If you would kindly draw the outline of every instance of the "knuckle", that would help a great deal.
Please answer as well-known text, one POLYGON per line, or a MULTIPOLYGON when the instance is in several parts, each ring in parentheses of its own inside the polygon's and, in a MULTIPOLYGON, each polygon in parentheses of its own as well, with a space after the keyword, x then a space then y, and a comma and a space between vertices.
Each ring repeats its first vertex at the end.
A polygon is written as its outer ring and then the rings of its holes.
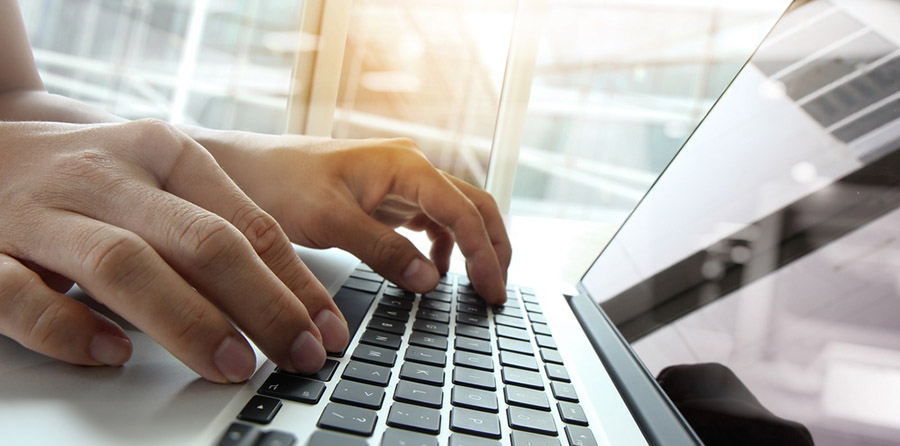
MULTIPOLYGON (((259 327, 260 332, 259 334, 268 338, 272 339, 284 333, 282 320, 292 314, 291 305, 294 298, 289 298, 284 295, 276 295, 276 297, 269 300, 260 312, 258 320, 260 324, 259 327)), ((292 324, 296 324, 296 320, 292 318, 292 324)))
POLYGON ((153 118, 135 120, 131 124, 133 137, 138 141, 154 145, 160 144, 160 141, 170 142, 180 140, 179 133, 173 126, 164 121, 153 118))
POLYGON ((372 244, 372 255, 376 262, 384 262, 398 260, 404 253, 404 247, 399 238, 400 237, 391 231, 385 231, 376 238, 372 244))
POLYGON ((37 313, 35 318, 27 322, 29 325, 26 329, 25 342, 27 342, 27 347, 39 351, 45 351, 54 346, 59 345, 64 345, 67 343, 65 339, 60 339, 65 331, 59 328, 65 326, 65 308, 64 301, 57 299, 48 301, 37 313))
POLYGON ((207 327, 207 323, 209 307, 205 305, 200 301, 195 299, 181 299, 178 306, 172 309, 172 317, 170 321, 172 328, 172 333, 171 333, 173 345, 191 345, 195 344, 197 340, 209 336, 211 330, 207 327))
POLYGON ((20 296, 24 294, 36 278, 36 274, 22 266, 16 264, 10 261, 0 261, 0 298, 4 301, 14 301, 18 300, 20 296))
POLYGON ((235 223, 260 257, 265 258, 270 254, 274 253, 288 245, 286 236, 275 219, 255 205, 251 204, 244 206, 235 219, 235 223))
POLYGON ((82 264, 88 267, 86 273, 98 279, 107 289, 129 289, 140 283, 139 279, 144 272, 147 261, 147 251, 151 248, 137 236, 128 232, 106 227, 92 233, 87 239, 84 257, 82 264))
POLYGON ((190 220, 181 236, 182 245, 187 249, 189 262, 196 268, 214 273, 223 271, 228 268, 236 258, 235 251, 239 249, 243 238, 234 226, 223 219, 211 213, 204 213, 190 220))

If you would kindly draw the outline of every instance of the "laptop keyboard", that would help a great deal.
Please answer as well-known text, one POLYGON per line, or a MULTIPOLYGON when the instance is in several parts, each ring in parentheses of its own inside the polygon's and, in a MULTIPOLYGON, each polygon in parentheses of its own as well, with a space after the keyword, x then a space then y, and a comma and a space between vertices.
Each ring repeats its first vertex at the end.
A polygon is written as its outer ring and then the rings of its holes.
POLYGON ((556 344, 532 289, 509 287, 507 303, 501 307, 490 307, 479 297, 466 277, 457 275, 444 276, 435 291, 421 295, 405 291, 388 282, 365 265, 359 265, 334 298, 348 322, 352 340, 360 329, 359 341, 350 351, 329 357, 324 367, 314 375, 301 376, 277 369, 272 372, 221 437, 220 446, 360 445, 409 446, 448 444, 452 446, 497 446, 504 437, 514 446, 564 445, 585 446, 597 444, 556 344), (306 440, 287 432, 267 428, 284 405, 300 403, 321 408, 315 433, 306 440), (386 426, 380 439, 373 436, 380 424, 386 426), (380 417, 378 411, 387 407, 387 415, 380 417), (372 305, 376 307, 366 321, 372 305))

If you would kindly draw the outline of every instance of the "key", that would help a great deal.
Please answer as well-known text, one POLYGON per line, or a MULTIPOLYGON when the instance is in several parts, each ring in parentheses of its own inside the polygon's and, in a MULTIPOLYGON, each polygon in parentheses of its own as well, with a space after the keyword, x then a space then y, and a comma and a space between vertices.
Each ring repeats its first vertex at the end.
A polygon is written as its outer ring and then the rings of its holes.
POLYGON ((440 414, 439 410, 426 408, 404 403, 399 402, 392 404, 387 420, 387 426, 396 427, 428 433, 433 434, 438 434, 440 427, 440 414))
POLYGON ((492 373, 463 367, 455 367, 453 371, 453 376, 452 380, 454 384, 464 385, 492 391, 496 389, 496 384, 494 376, 492 373))
POLYGON ((509 385, 504 388, 505 402, 510 405, 515 405, 532 409, 545 411, 549 411, 551 406, 546 394, 542 391, 529 389, 517 386, 509 385))
POLYGON ((535 293, 522 293, 522 300, 526 302, 527 303, 532 303, 539 304, 539 300, 538 299, 534 294, 535 293))
POLYGON ((409 344, 446 351, 448 347, 448 341, 446 337, 415 331, 411 333, 409 340, 409 344))
POLYGON ((354 270, 350 275, 350 277, 366 280, 378 283, 380 284, 385 279, 376 273, 370 271, 358 270, 354 270))
POLYGON ((555 398, 559 400, 568 401, 578 403, 578 398, 576 392, 573 385, 554 381, 550 383, 552 392, 555 398))
POLYGON ((489 328, 489 322, 486 317, 478 316, 470 314, 462 313, 457 313, 456 319, 457 323, 469 324, 485 328, 489 328))
POLYGON ((529 320, 533 323, 541 323, 546 324, 546 319, 543 314, 537 313, 528 313, 529 320))
POLYGON ((500 446, 500 442, 484 438, 455 433, 450 435, 449 446, 500 446))
POLYGON ((383 306, 405 311, 409 312, 412 308, 412 301, 403 298, 388 296, 384 296, 379 303, 379 306, 383 306))
POLYGON ((432 299, 424 299, 420 301, 419 308, 440 311, 449 313, 451 310, 451 304, 432 299))
POLYGON ((443 394, 441 388, 410 381, 400 381, 397 386, 394 393, 394 399, 398 401, 421 405, 438 409, 442 406, 442 400, 443 394))
POLYGON ((276 373, 272 373, 258 390, 258 393, 279 398, 310 404, 316 404, 325 390, 324 383, 299 377, 276 373))
POLYGON ((510 366, 535 371, 539 370, 537 362, 533 356, 528 356, 507 351, 502 351, 499 353, 500 363, 505 366, 510 366))
POLYGON ((316 430, 310 437, 306 446, 333 446, 337 445, 346 446, 368 446, 368 443, 363 439, 335 432, 320 430, 316 430))
POLYGON ((402 365, 399 378, 438 386, 442 386, 444 382, 444 378, 445 374, 443 368, 440 368, 411 362, 407 362, 402 365))
POLYGON ((535 389, 540 390, 544 389, 543 381, 539 373, 508 367, 503 367, 501 370, 501 375, 502 381, 506 384, 518 385, 535 389))
POLYGON ((497 395, 493 392, 489 392, 464 386, 453 386, 451 393, 451 404, 455 406, 481 410, 497 413, 499 410, 497 395))
POLYGON ((332 402, 327 404, 317 424, 318 427, 330 429, 359 435, 368 436, 372 435, 377 417, 376 412, 369 410, 332 402))
POLYGON ((219 441, 218 446, 254 446, 256 441, 260 435, 260 431, 254 426, 241 423, 231 423, 219 441))
POLYGON ((439 350, 415 346, 411 346, 406 349, 405 360, 412 361, 437 366, 444 367, 446 363, 446 354, 439 350))
POLYGON ((554 349, 557 349, 557 346, 554 340, 551 336, 542 335, 538 334, 536 337, 536 341, 539 347, 554 349))
POLYGON ((402 341, 401 337, 397 335, 383 332, 371 329, 367 329, 360 338, 360 343, 394 350, 398 350, 402 341))
POLYGON ((292 434, 286 432, 274 430, 270 430, 263 434, 262 438, 258 440, 255 446, 293 446, 296 442, 296 437, 292 434))
POLYGON ((442 292, 448 294, 452 293, 453 292, 453 288, 451 285, 439 283, 435 288, 435 291, 442 292))
POLYGON ((563 361, 561 356, 557 350, 550 349, 546 348, 540 348, 540 355, 544 362, 550 363, 554 363, 562 365, 563 361))
POLYGON ((455 338, 454 346, 456 350, 462 350, 480 354, 491 355, 492 353, 492 347, 490 342, 482 340, 460 336, 455 338))
POLYGON ((454 365, 460 366, 464 366, 487 371, 494 371, 494 363, 492 357, 464 351, 456 351, 454 354, 454 365))
POLYGON ((566 402, 558 402, 557 407, 561 418, 563 422, 577 425, 588 426, 588 421, 586 416, 581 406, 577 404, 566 402))
POLYGON ((507 409, 508 419, 511 428, 540 434, 556 436, 557 432, 555 421, 551 413, 547 412, 543 412, 512 406, 507 409))
POLYGON ((521 319, 503 315, 498 313, 494 318, 496 324, 508 326, 516 328, 525 328, 525 322, 521 319))
POLYGON ((388 384, 391 374, 390 369, 357 361, 350 361, 342 374, 342 378, 384 387, 388 384))
POLYGON ((331 397, 331 401, 350 404, 356 406, 372 409, 380 409, 385 396, 385 392, 382 388, 367 384, 360 383, 347 380, 342 380, 337 385, 331 397))
POLYGON ((531 343, 530 342, 506 338, 498 338, 498 349, 526 355, 534 355, 534 351, 531 343))
POLYGON ((275 372, 312 379, 325 382, 330 381, 334 374, 339 363, 335 360, 327 358, 325 363, 321 369, 315 373, 310 375, 303 375, 283 370, 277 367, 275 372))
POLYGON ((539 304, 535 303, 525 303, 525 308, 528 313, 541 314, 542 314, 541 308, 540 308, 539 304))
POLYGON ((239 414, 237 418, 241 420, 264 424, 269 424, 282 406, 282 402, 280 400, 259 395, 254 395, 245 406, 239 414))
POLYGON ((532 323, 532 328, 533 330, 536 334, 550 336, 551 334, 549 327, 545 324, 541 323, 532 323))
POLYGON ((487 317, 487 312, 485 307, 476 305, 472 305, 464 303, 457 303, 457 312, 471 314, 477 316, 483 317, 487 317))
POLYGON ((438 446, 438 438, 433 436, 399 429, 389 428, 386 429, 382 438, 381 446, 438 446))
POLYGON ((377 293, 381 287, 381 283, 358 279, 351 277, 344 282, 343 287, 355 290, 362 291, 373 294, 377 293))
POLYGON ((397 357, 397 352, 387 349, 379 347, 364 345, 359 345, 354 351, 351 357, 354 360, 369 362, 377 365, 381 365, 389 367, 393 366, 397 357))
POLYGON ((392 286, 390 286, 384 291, 383 295, 388 296, 402 298, 408 300, 415 300, 415 293, 392 286))
POLYGON ((449 336, 449 325, 441 323, 425 320, 416 320, 413 325, 413 330, 443 336, 449 336))
POLYGON ((397 321, 405 324, 409 319, 410 314, 409 311, 406 311, 379 305, 373 314, 376 317, 397 321))
MULTIPOLYGON (((335 295, 333 300, 344 316, 348 326, 349 335, 349 339, 353 339, 368 311, 375 299, 375 295, 346 288, 341 288, 335 295)), ((343 352, 335 356, 343 357, 343 352)))
POLYGON ((570 426, 566 426, 564 429, 570 445, 573 446, 598 446, 598 444, 590 429, 584 427, 570 426))
POLYGON ((459 322, 456 326, 455 331, 457 335, 465 336, 489 341, 491 340, 490 332, 487 328, 464 324, 459 324, 459 322))
POLYGON ((450 292, 432 291, 423 295, 423 299, 429 299, 438 301, 446 303, 450 303, 452 300, 452 295, 450 292))
POLYGON ((442 275, 439 280, 439 284, 440 283, 452 286, 454 282, 453 279, 454 276, 448 275, 442 275))
POLYGON ((498 337, 502 337, 524 341, 529 341, 530 337, 528 333, 525 329, 515 328, 506 326, 498 325, 496 328, 496 330, 498 337))
POLYGON ((501 306, 503 307, 498 307, 494 309, 494 314, 497 314, 522 319, 522 313, 520 309, 515 307, 507 306, 501 306))
POLYGON ((486 303, 482 298, 464 294, 459 294, 457 298, 457 302, 482 307, 486 307, 486 303))
POLYGON ((402 336, 405 332, 406 324, 398 321, 377 317, 372 317, 367 327, 368 328, 374 329, 402 336))
POLYGON ((461 408, 452 408, 450 416, 450 429, 455 432, 480 436, 497 439, 501 439, 500 425, 500 421, 497 415, 484 412, 461 408))
POLYGON ((513 431, 511 434, 511 442, 512 446, 560 446, 560 442, 557 438, 540 435, 537 435, 520 431, 513 431))
POLYGON ((449 323, 450 319, 450 314, 443 312, 439 311, 420 308, 416 314, 416 318, 419 319, 429 320, 442 323, 449 323))
POLYGON ((564 366, 559 365, 555 364, 545 364, 545 370, 547 374, 550 379, 556 381, 569 382, 571 381, 568 373, 564 366))

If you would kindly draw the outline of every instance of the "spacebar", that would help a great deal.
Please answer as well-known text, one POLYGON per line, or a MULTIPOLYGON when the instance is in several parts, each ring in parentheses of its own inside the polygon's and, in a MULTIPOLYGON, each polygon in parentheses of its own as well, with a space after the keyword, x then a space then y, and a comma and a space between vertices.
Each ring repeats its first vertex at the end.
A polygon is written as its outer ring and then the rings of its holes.
MULTIPOLYGON (((351 341, 356 333, 376 296, 372 294, 347 288, 341 288, 334 297, 334 301, 344 316, 347 322, 351 341)), ((341 354, 337 356, 343 356, 343 352, 341 354)))

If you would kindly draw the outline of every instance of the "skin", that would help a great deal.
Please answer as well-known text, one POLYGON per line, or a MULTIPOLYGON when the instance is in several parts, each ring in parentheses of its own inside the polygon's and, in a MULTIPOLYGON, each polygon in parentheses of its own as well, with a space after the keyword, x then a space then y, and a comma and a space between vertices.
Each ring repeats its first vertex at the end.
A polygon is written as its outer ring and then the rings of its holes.
POLYGON ((461 248, 473 286, 489 303, 505 302, 505 281, 512 250, 497 206, 488 194, 432 167, 413 142, 405 139, 340 140, 291 135, 278 136, 174 126, 155 120, 128 121, 82 103, 47 93, 37 72, 15 0, 0 0, 0 115, 0 253, 0 333, 33 350, 67 362, 84 365, 124 365, 132 355, 132 346, 125 332, 111 320, 63 294, 75 281, 98 300, 148 334, 199 375, 214 382, 241 382, 251 375, 256 364, 245 334, 273 361, 287 370, 313 372, 323 365, 326 350, 343 350, 349 339, 345 320, 326 291, 294 253, 290 241, 317 248, 339 247, 356 255, 389 280, 415 292, 429 292, 447 270, 454 243, 461 248), (401 225, 426 232, 433 243, 429 258, 393 230, 401 225))

